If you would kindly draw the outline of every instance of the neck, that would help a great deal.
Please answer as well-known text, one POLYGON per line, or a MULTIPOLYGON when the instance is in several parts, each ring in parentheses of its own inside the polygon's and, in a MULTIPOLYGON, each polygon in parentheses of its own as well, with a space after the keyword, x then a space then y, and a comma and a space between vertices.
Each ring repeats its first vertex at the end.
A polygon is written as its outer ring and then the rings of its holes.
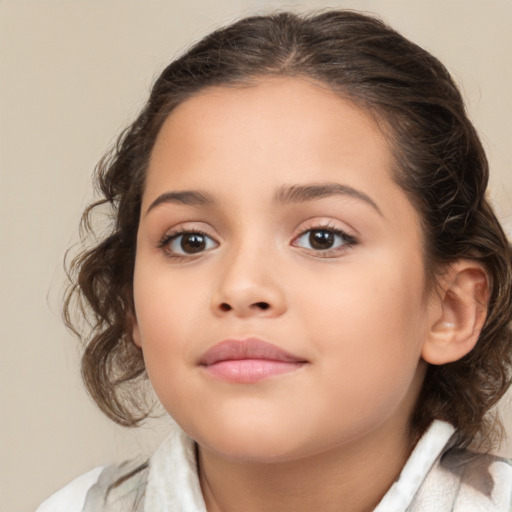
POLYGON ((341 506, 345 512, 371 512, 398 476, 412 449, 407 426, 392 424, 384 427, 348 446, 336 447, 326 452, 314 454, 306 458, 275 463, 261 463, 233 461, 201 448, 199 452, 200 483, 208 512, 258 512, 278 510, 282 512, 339 511, 341 506))

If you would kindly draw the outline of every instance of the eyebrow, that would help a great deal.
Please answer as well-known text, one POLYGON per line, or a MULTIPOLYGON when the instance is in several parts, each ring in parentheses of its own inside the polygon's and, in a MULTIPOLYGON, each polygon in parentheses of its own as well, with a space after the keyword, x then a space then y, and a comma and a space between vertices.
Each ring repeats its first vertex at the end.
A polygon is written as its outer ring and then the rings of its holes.
POLYGON ((205 192, 197 191, 190 191, 176 191, 163 193, 155 199, 147 209, 146 214, 150 212, 153 209, 162 204, 168 203, 181 204, 193 206, 203 206, 213 204, 215 201, 212 195, 205 192))
MULTIPOLYGON (((352 187, 336 183, 322 183, 318 184, 298 185, 286 185, 279 188, 274 196, 274 202, 282 205, 305 202, 337 195, 352 197, 365 202, 378 212, 381 216, 383 215, 377 204, 366 194, 352 187)), ((206 206, 214 204, 216 202, 213 196, 203 191, 186 190, 184 191, 175 191, 163 193, 155 199, 147 209, 146 214, 159 205, 168 203, 181 204, 192 206, 206 206)))
POLYGON ((281 204, 299 203, 338 195, 352 197, 363 201, 369 205, 378 212, 381 216, 383 215, 377 204, 366 194, 352 187, 336 183, 321 183, 319 184, 300 185, 282 186, 276 193, 274 199, 276 203, 281 204))

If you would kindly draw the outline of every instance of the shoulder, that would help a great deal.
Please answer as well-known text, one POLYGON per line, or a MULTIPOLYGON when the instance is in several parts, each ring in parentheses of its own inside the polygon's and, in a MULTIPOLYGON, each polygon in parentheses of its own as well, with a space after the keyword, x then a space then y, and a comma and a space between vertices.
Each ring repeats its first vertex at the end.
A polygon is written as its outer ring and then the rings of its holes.
POLYGON ((52 495, 47 499, 37 508, 36 512, 82 512, 87 494, 90 488, 96 484, 104 467, 98 467, 76 478, 64 487, 52 495))
MULTIPOLYGON (((456 434, 450 435, 455 430, 445 422, 435 421, 419 442, 406 464, 397 484, 401 484, 400 490, 402 494, 412 493, 412 499, 404 509, 410 512, 431 511, 442 512, 446 511, 459 512, 512 512, 512 467, 508 460, 489 454, 472 452, 455 446, 456 434)), ((392 508, 383 508, 383 510, 397 510, 392 508)))
POLYGON ((149 469, 149 463, 146 461, 141 463, 140 460, 134 460, 126 461, 120 464, 107 467, 102 470, 97 482, 88 490, 84 505, 83 512, 99 512, 103 511, 116 512, 127 511, 138 512, 143 511, 146 486, 149 469))
POLYGON ((458 476, 460 483, 459 497, 462 502, 466 496, 476 503, 482 503, 481 508, 485 502, 494 504, 495 509, 489 508, 489 510, 493 510, 509 512, 512 502, 512 467, 509 461, 499 457, 487 454, 478 454, 464 450, 449 450, 442 461, 442 465, 449 471, 454 473, 458 476))
POLYGON ((442 494, 444 499, 449 501, 451 507, 446 510, 462 510, 466 512, 510 512, 512 503, 512 467, 507 460, 492 455, 475 453, 460 449, 449 449, 443 455, 429 476, 430 484, 430 491, 434 494, 442 494))
POLYGON ((130 510, 135 512, 142 510, 149 465, 145 462, 141 462, 137 460, 130 460, 117 465, 96 468, 75 479, 40 505, 36 512, 98 512, 105 511, 114 512, 130 510))

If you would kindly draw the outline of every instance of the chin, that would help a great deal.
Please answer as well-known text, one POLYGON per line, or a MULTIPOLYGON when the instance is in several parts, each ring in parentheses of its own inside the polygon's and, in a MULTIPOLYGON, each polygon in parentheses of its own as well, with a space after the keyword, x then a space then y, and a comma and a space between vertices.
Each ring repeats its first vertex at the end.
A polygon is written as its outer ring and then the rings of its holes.
POLYGON ((267 464, 274 464, 293 460, 300 458, 301 454, 296 450, 273 444, 261 439, 256 440, 253 438, 252 443, 218 443, 206 445, 199 444, 200 448, 216 453, 216 455, 226 460, 242 463, 267 464))
POLYGON ((214 453, 218 456, 228 460, 242 462, 265 463, 276 463, 294 459, 300 456, 300 448, 305 444, 300 439, 291 439, 290 432, 280 432, 280 429, 272 428, 267 429, 252 424, 252 428, 231 428, 221 427, 217 429, 211 427, 205 432, 198 432, 191 436, 201 448, 214 453))

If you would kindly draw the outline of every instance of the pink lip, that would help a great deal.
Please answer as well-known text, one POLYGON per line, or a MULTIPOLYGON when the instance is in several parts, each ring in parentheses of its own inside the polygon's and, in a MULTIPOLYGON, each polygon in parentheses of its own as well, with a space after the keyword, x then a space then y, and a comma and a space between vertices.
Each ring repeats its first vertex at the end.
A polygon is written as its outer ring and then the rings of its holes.
POLYGON ((211 348, 200 358, 199 363, 208 373, 216 377, 230 382, 247 383, 253 383, 271 377, 292 372, 302 367, 307 361, 274 345, 256 338, 250 338, 242 340, 226 340, 215 345, 211 348))

